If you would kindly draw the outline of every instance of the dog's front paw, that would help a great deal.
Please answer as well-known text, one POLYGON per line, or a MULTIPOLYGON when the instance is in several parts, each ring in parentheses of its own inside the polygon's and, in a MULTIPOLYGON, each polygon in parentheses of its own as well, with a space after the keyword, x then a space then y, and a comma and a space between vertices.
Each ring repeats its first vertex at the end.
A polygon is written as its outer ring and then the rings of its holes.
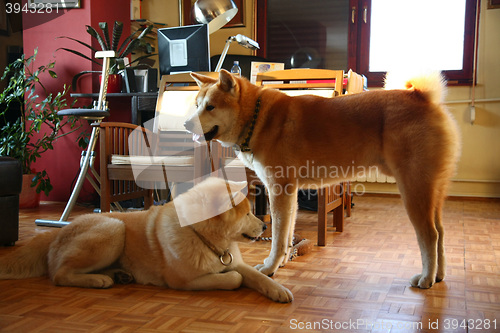
POLYGON ((255 268, 262 273, 270 277, 274 275, 274 274, 277 270, 279 265, 276 264, 281 262, 281 260, 276 261, 271 259, 270 257, 269 257, 265 259, 263 264, 256 265, 255 268))
POLYGON ((90 283, 90 287, 95 288, 102 288, 104 289, 112 287, 114 285, 114 281, 109 277, 105 275, 95 275, 97 276, 93 277, 90 283))
POLYGON ((276 302, 285 303, 289 303, 293 301, 293 295, 291 291, 285 287, 281 286, 269 290, 266 292, 266 296, 272 300, 276 302))
POLYGON ((410 280, 411 286, 414 287, 423 289, 427 289, 431 287, 434 283, 435 282, 433 278, 423 276, 422 274, 418 274, 413 276, 410 280))
POLYGON ((100 274, 82 274, 80 279, 76 279, 74 283, 66 284, 69 286, 74 285, 72 286, 77 286, 89 288, 107 289, 113 286, 114 282, 112 278, 106 275, 100 274))
POLYGON ((264 264, 260 264, 255 266, 256 269, 265 275, 271 277, 273 276, 276 270, 271 267, 267 266, 264 262, 264 264))

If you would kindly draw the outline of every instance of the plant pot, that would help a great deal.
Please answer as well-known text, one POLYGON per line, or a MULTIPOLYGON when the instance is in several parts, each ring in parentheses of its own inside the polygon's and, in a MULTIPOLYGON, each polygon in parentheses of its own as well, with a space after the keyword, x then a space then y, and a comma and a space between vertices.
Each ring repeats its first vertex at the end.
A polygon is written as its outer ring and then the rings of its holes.
POLYGON ((22 188, 19 200, 19 208, 35 208, 39 206, 40 202, 40 193, 36 193, 36 187, 31 187, 32 179, 36 176, 33 174, 24 174, 23 179, 22 188))
MULTIPOLYGON (((110 74, 108 77, 108 82, 107 93, 120 93, 122 90, 122 76, 119 74, 110 74)), ((99 81, 103 80, 102 79, 102 75, 99 75, 99 81)))

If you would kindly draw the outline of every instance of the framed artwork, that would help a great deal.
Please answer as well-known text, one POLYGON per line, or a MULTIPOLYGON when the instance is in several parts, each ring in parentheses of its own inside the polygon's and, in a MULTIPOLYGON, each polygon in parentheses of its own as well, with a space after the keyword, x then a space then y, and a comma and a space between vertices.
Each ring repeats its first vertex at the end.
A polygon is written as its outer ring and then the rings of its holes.
POLYGON ((488 9, 500 8, 500 0, 488 0, 488 9))
POLYGON ((80 0, 29 0, 30 5, 34 4, 35 5, 39 8, 43 8, 49 4, 53 7, 64 8, 80 8, 80 0))
MULTIPOLYGON (((179 0, 181 6, 182 18, 181 25, 186 25, 197 24, 191 14, 193 5, 197 0, 179 0)), ((222 28, 245 27, 244 16, 244 4, 245 6, 244 0, 232 0, 238 8, 238 11, 234 18, 222 28)))

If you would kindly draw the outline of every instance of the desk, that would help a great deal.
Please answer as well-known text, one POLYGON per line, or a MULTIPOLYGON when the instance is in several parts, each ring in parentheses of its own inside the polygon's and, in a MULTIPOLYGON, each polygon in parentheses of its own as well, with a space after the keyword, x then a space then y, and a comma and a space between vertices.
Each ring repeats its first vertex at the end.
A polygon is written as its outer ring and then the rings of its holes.
MULTIPOLYGON (((143 122, 148 120, 154 117, 154 112, 155 111, 158 94, 157 92, 143 92, 139 93, 109 93, 105 96, 110 99, 119 98, 131 98, 131 123, 139 125, 143 125, 143 122), (142 119, 142 112, 152 112, 153 114, 149 119, 142 119)), ((77 98, 98 98, 99 93, 71 93, 69 96, 77 98)))

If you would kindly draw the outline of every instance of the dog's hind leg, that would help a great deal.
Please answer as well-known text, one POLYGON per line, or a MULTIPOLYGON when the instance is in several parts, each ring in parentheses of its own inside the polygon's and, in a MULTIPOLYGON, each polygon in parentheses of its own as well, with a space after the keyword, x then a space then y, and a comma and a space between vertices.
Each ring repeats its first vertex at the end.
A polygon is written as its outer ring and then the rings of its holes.
POLYGON ((274 274, 280 265, 286 263, 288 257, 291 250, 291 243, 293 235, 293 226, 290 225, 295 222, 295 217, 297 206, 297 186, 290 184, 282 185, 277 183, 275 188, 268 188, 270 199, 270 204, 272 220, 272 245, 270 254, 264 261, 264 263, 256 266, 256 268, 266 275, 271 276, 274 274), (288 234, 292 232, 291 236, 288 234))
POLYGON ((435 195, 431 184, 425 184, 425 181, 413 179, 413 181, 408 181, 409 177, 405 180, 398 179, 399 186, 406 209, 417 236, 417 240, 420 248, 422 261, 422 273, 416 275, 411 278, 410 282, 413 287, 417 287, 425 289, 431 287, 434 283, 436 279, 438 269, 438 242, 440 238, 439 232, 435 222, 436 214, 436 208, 435 195))
POLYGON ((436 282, 439 282, 443 280, 446 274, 446 262, 444 240, 444 230, 442 218, 442 211, 446 195, 445 193, 446 185, 442 185, 436 194, 437 196, 437 203, 435 209, 435 225, 439 235, 438 240, 437 266, 438 265, 437 269, 436 282))
POLYGON ((94 216, 84 216, 84 220, 76 221, 63 228, 58 236, 51 246, 49 253, 49 272, 52 280, 56 285, 95 288, 109 288, 114 284, 113 279, 105 274, 93 273, 111 265, 117 260, 123 251, 125 236, 125 226, 121 220, 96 215, 94 216))

